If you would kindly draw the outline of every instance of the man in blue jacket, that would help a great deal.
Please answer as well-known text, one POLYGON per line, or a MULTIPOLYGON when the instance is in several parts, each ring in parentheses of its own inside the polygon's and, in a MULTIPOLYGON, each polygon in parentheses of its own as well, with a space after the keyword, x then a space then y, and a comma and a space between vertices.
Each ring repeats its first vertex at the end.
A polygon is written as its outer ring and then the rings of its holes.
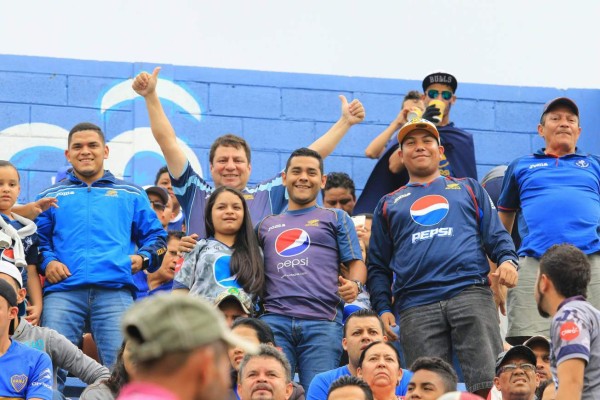
POLYGON ((375 210, 370 246, 367 282, 373 307, 385 321, 387 337, 394 340, 396 336, 391 327, 396 325, 395 314, 400 316, 401 340, 408 366, 420 356, 439 357, 451 363, 452 350, 457 354, 468 390, 486 397, 493 383, 495 359, 502 349, 496 309, 488 281, 489 266, 486 255, 499 266, 492 276, 501 284, 512 288, 517 282, 517 257, 512 240, 501 224, 494 206, 483 188, 472 178, 459 179, 442 176, 438 165, 445 149, 440 144, 440 135, 434 124, 424 119, 410 121, 401 128, 398 135, 402 157, 410 178, 408 184, 383 197, 375 210))
POLYGON ((58 199, 58 208, 52 208, 42 213, 36 221, 40 238, 41 269, 46 278, 44 289, 44 302, 47 307, 42 317, 42 325, 56 330, 75 344, 79 343, 85 326, 89 326, 97 345, 102 363, 109 367, 113 365, 122 340, 119 326, 121 315, 132 303, 135 290, 132 274, 144 269, 152 272, 159 268, 164 254, 166 233, 150 205, 147 195, 142 188, 116 178, 104 168, 104 160, 108 158, 109 152, 102 129, 92 123, 79 123, 68 134, 68 149, 64 152, 72 167, 67 178, 42 192, 37 198, 54 197, 58 199))

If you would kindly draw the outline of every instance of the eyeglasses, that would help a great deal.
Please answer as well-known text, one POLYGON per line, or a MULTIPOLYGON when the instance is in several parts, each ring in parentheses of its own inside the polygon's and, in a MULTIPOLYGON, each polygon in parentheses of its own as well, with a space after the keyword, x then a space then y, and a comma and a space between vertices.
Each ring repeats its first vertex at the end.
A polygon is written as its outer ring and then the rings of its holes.
POLYGON ((519 364, 508 364, 503 366, 498 369, 498 374, 500 374, 504 372, 512 372, 518 368, 522 369, 523 371, 532 372, 536 370, 536 368, 533 364, 527 363, 523 363, 519 364))
POLYGON ((154 210, 160 211, 164 211, 166 207, 167 206, 157 201, 152 201, 151 204, 154 210))
MULTIPOLYGON (((440 91, 431 89, 433 90, 427 90, 427 94, 429 98, 433 99, 437 98, 440 93, 440 91)), ((451 91, 442 91, 441 94, 443 99, 445 100, 449 100, 452 98, 453 94, 451 91)))

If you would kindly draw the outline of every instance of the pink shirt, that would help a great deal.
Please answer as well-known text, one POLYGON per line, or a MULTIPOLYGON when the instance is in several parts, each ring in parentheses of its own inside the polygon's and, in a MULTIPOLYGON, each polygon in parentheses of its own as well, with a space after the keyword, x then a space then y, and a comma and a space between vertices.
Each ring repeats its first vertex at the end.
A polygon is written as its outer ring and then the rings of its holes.
POLYGON ((180 400, 171 392, 160 386, 147 382, 132 382, 134 383, 127 384, 121 391, 117 399, 118 400, 180 400))

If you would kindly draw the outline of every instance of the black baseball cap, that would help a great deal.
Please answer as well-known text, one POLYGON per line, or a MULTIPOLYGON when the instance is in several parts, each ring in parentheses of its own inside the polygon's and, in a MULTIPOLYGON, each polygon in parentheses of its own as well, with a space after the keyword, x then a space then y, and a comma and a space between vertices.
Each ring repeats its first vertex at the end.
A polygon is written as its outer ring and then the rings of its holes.
POLYGON ((452 75, 443 71, 438 71, 430 74, 425 77, 422 83, 423 92, 425 92, 429 86, 437 83, 447 85, 451 87, 453 93, 456 93, 458 83, 455 77, 452 75))
POLYGON ((499 354, 496 361, 495 371, 497 376, 500 368, 506 360, 511 358, 515 356, 520 356, 526 359, 530 363, 535 366, 537 363, 537 359, 535 355, 532 350, 528 347, 523 345, 517 345, 506 351, 499 354))
POLYGON ((153 194, 158 195, 163 205, 167 205, 169 198, 169 194, 166 189, 156 186, 152 186, 145 189, 145 190, 147 194, 153 194))

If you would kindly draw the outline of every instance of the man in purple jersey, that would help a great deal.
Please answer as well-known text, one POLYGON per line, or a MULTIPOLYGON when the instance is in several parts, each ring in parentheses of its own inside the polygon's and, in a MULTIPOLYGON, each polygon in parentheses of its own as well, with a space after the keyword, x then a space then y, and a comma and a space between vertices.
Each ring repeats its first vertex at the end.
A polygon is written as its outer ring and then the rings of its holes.
POLYGON ((264 314, 261 318, 271 326, 278 345, 282 347, 292 366, 292 376, 297 364, 302 387, 307 388, 315 374, 339 367, 342 350, 339 344, 342 340, 342 302, 352 302, 362 290, 366 277, 366 268, 363 262, 357 235, 350 217, 343 210, 322 208, 316 205, 317 194, 324 187, 326 178, 323 174, 323 162, 319 153, 305 147, 293 152, 288 160, 283 176, 283 182, 289 194, 288 210, 282 214, 268 216, 257 225, 258 238, 264 254, 265 267, 264 314), (348 267, 348 279, 343 278, 338 271, 341 262, 348 267))
POLYGON ((383 197, 375 210, 369 254, 368 283, 372 306, 384 320, 388 339, 397 339, 391 328, 396 325, 395 311, 400 318, 402 344, 408 365, 421 356, 439 357, 450 363, 452 350, 456 352, 465 378, 467 389, 485 397, 493 384, 495 359, 502 347, 496 311, 488 281, 489 266, 487 256, 499 265, 494 274, 500 284, 511 287, 517 283, 517 258, 511 238, 501 225, 494 206, 486 191, 472 178, 459 179, 441 176, 439 162, 444 151, 437 128, 428 120, 412 120, 401 128, 398 135, 400 149, 410 180, 408 184, 383 197))
MULTIPOLYGON (((172 179, 173 189, 184 210, 189 234, 196 234, 201 238, 205 237, 204 210, 206 199, 214 189, 192 169, 185 154, 177 142, 175 132, 164 112, 156 90, 156 85, 160 68, 156 67, 152 75, 142 71, 134 80, 133 89, 145 98, 153 134, 163 153, 172 179)), ((282 212, 286 206, 285 189, 282 185, 281 172, 269 180, 253 187, 247 186, 251 171, 251 151, 245 140, 237 136, 229 134, 218 138, 211 147, 209 157, 211 175, 215 186, 226 186, 238 189, 244 193, 254 224, 268 215, 282 212)), ((342 104, 342 115, 330 130, 309 146, 323 157, 328 156, 351 127, 364 119, 365 113, 362 104, 356 99, 349 103, 344 96, 340 96, 342 104)))

